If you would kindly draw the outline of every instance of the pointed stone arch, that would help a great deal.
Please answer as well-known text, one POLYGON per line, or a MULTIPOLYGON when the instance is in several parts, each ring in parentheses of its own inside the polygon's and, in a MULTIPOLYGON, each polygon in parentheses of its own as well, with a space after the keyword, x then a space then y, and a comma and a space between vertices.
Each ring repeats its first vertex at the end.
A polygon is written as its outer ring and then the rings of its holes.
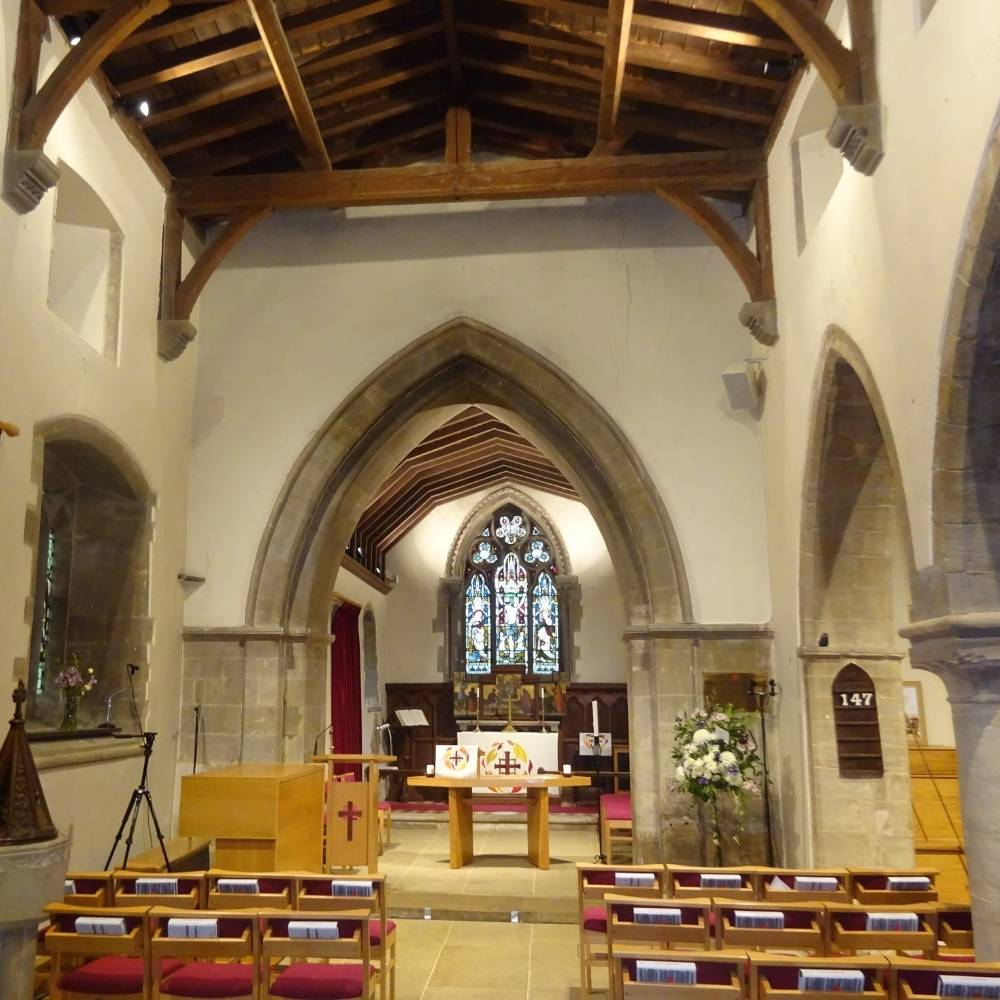
POLYGON ((811 431, 804 478, 800 555, 800 615, 804 710, 807 728, 813 861, 821 865, 841 863, 848 854, 857 865, 891 864, 905 867, 913 863, 909 769, 902 701, 901 653, 897 647, 894 590, 914 567, 909 521, 892 433, 875 379, 860 349, 842 329, 833 325, 826 330, 814 387, 811 431), (878 697, 884 776, 844 779, 839 773, 834 721, 830 711, 831 690, 837 673, 849 663, 860 663, 875 683, 878 697))
POLYGON ((996 460, 1000 450, 1000 124, 995 124, 969 204, 966 226, 960 246, 942 347, 932 489, 933 563, 914 577, 913 622, 901 632, 910 641, 912 662, 939 675, 947 686, 955 732, 965 850, 973 916, 977 928, 976 955, 980 961, 1000 960, 1000 850, 996 836, 999 813, 996 792, 996 762, 1000 747, 1000 466, 996 460))
POLYGON ((633 767, 632 784, 635 853, 641 858, 675 857, 697 860, 696 829, 682 811, 660 762, 677 711, 690 707, 702 697, 694 681, 692 638, 674 635, 678 623, 692 622, 691 599, 677 538, 661 498, 627 437, 598 403, 567 374, 521 342, 471 319, 456 318, 415 341, 372 373, 339 406, 298 457, 279 495, 259 546, 249 588, 243 640, 254 639, 254 671, 277 673, 285 715, 280 731, 260 740, 261 752, 302 760, 313 734, 322 728, 322 697, 327 655, 326 637, 330 590, 350 535, 373 494, 406 453, 440 422, 440 406, 478 404, 497 408, 554 462, 576 489, 601 531, 620 587, 629 626, 625 637, 633 767))
POLYGON ((247 625, 323 628, 329 583, 360 513, 384 478, 423 433, 423 424, 437 407, 455 402, 491 404, 513 412, 583 497, 603 535, 621 585, 628 621, 637 625, 691 620, 690 594, 676 536, 664 506, 641 461, 622 432, 598 403, 567 375, 524 344, 476 321, 460 318, 435 329, 390 359, 351 393, 301 453, 283 487, 258 550, 247 602, 247 625))

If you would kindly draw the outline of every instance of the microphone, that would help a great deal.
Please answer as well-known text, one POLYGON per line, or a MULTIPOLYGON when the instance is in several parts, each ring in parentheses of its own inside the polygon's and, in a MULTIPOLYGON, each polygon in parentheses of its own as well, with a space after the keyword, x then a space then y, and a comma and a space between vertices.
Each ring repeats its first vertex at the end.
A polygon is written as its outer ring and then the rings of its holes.
POLYGON ((389 730, 392 726, 387 722, 377 725, 376 730, 380 732, 382 731, 389 730))
POLYGON ((334 724, 332 723, 326 727, 317 734, 314 741, 313 756, 318 755, 319 749, 319 741, 324 734, 332 730, 334 724))
POLYGON ((133 677, 140 671, 140 666, 130 663, 126 664, 129 676, 129 677, 133 677))

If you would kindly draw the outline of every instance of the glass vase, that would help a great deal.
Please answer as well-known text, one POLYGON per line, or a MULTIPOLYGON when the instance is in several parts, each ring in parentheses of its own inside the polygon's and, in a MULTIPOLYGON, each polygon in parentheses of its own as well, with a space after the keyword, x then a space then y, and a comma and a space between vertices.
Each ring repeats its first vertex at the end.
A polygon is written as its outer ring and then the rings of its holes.
POLYGON ((63 692, 63 717, 58 730, 65 732, 75 732, 78 728, 78 723, 77 714, 79 702, 79 694, 68 688, 63 692))

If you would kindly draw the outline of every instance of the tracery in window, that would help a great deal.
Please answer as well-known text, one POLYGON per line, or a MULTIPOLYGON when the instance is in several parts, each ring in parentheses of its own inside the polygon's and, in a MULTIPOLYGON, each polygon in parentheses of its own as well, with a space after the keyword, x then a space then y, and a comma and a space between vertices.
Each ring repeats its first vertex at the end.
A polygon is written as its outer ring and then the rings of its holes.
POLYGON ((509 504, 495 513, 470 546, 466 562, 465 585, 465 671, 467 675, 490 676, 496 669, 543 676, 558 673, 560 668, 559 600, 555 577, 558 572, 552 557, 553 548, 540 528, 516 506, 509 504))

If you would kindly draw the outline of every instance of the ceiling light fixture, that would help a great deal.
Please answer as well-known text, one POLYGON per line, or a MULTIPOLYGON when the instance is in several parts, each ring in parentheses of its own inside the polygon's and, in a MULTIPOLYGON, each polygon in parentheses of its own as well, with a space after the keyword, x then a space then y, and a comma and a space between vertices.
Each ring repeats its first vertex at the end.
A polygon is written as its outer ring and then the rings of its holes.
POLYGON ((148 117, 150 113, 150 105, 148 101, 144 99, 145 100, 140 101, 137 107, 139 114, 143 117, 148 117))
POLYGON ((81 40, 81 36, 73 36, 69 38, 69 46, 73 47, 77 46, 81 40))

